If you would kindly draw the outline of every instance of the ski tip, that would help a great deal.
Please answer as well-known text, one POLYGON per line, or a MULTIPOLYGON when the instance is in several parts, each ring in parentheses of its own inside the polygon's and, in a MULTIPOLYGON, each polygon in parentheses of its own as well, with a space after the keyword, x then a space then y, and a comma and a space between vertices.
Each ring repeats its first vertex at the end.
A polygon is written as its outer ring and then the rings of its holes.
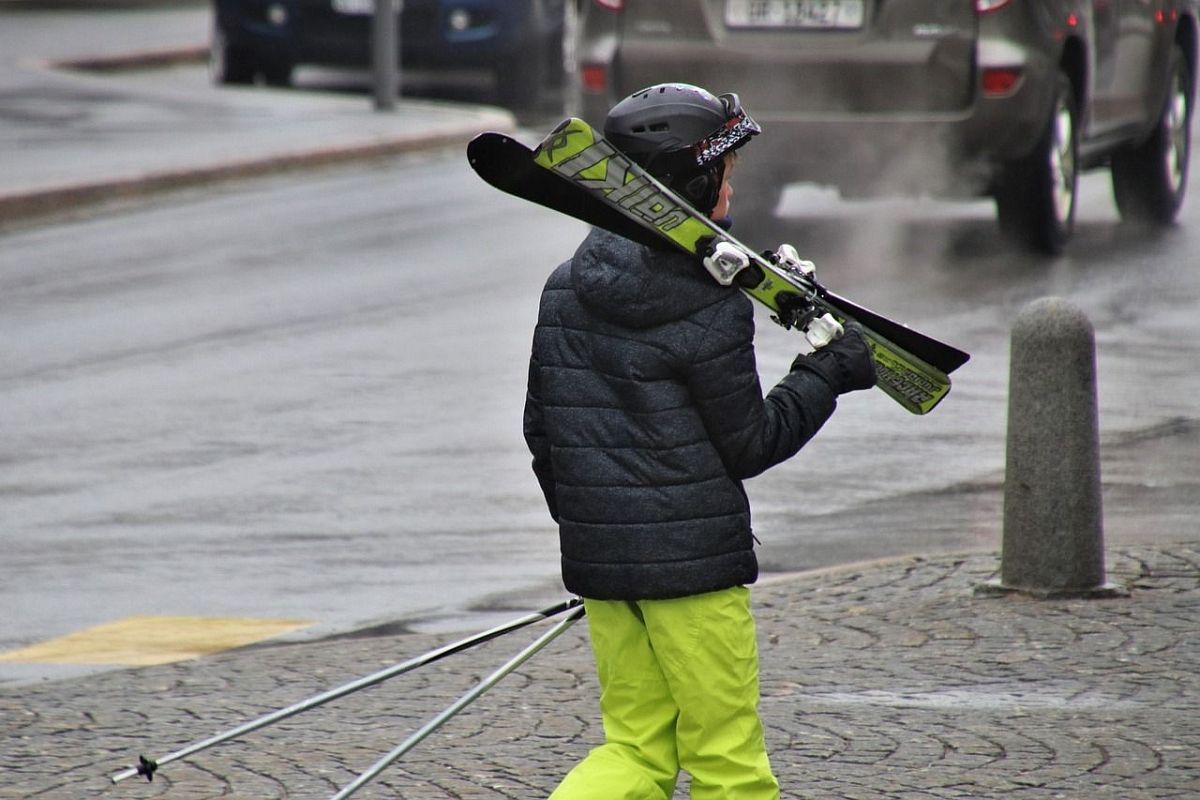
POLYGON ((955 354, 948 367, 945 371, 949 374, 965 364, 969 361, 971 357, 969 353, 955 348, 955 354))
POLYGON ((497 142, 503 143, 511 139, 505 134, 493 131, 486 131, 478 134, 470 140, 467 146, 468 154, 497 142))
POLYGON ((497 160, 501 154, 514 148, 513 146, 524 147, 506 134, 490 131, 477 134, 468 144, 466 150, 468 163, 474 168, 477 173, 486 165, 497 160))

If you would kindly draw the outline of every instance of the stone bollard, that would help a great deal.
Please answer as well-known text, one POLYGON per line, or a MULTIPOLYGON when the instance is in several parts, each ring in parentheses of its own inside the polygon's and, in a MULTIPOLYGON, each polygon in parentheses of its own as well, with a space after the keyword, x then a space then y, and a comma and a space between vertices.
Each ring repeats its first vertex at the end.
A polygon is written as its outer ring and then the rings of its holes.
POLYGON ((1094 333, 1090 322, 1080 309, 1057 297, 1035 301, 1024 309, 1012 328, 1003 532, 1000 579, 979 588, 990 593, 1018 592, 1041 598, 1121 596, 1125 592, 1105 581, 1099 454, 1094 333))

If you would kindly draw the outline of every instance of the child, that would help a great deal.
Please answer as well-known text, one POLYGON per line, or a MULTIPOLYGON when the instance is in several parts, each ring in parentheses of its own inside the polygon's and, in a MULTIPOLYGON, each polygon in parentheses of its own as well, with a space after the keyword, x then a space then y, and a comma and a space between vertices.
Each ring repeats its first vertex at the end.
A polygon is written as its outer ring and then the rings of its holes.
MULTIPOLYGON (((531 357, 524 427, 536 474, 560 533, 563 579, 568 590, 583 596, 601 689, 600 705, 606 740, 569 773, 552 796, 553 800, 671 798, 680 768, 691 774, 693 798, 778 799, 780 790, 769 765, 758 708, 758 655, 747 586, 758 578, 749 505, 741 482, 794 455, 834 411, 838 394, 874 386, 875 370, 866 341, 854 328, 818 351, 796 357, 789 372, 764 398, 757 375, 752 304, 739 290, 718 285, 693 255, 643 246, 594 228, 570 260, 555 270, 544 288, 531 357)), ((719 97, 689 84, 663 84, 636 93, 612 107, 605 124, 606 139, 709 216, 728 225, 736 151, 761 130, 732 94, 719 97)))

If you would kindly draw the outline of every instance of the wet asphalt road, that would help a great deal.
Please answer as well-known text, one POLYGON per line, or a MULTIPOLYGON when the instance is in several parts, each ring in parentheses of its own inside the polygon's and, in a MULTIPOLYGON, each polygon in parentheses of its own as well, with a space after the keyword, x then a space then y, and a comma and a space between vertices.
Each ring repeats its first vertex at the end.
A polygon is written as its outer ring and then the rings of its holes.
MULTIPOLYGON (((0 501, 3 507, 0 650, 127 615, 171 613, 312 619, 304 637, 378 624, 472 628, 479 609, 526 607, 559 597, 555 535, 528 467, 519 427, 526 357, 540 282, 582 236, 582 226, 494 193, 470 174, 460 152, 198 190, 0 233, 0 501)), ((1118 225, 1103 174, 1087 176, 1076 241, 1065 258, 1049 261, 1012 253, 998 237, 987 204, 846 203, 803 189, 786 196, 777 237, 795 242, 831 289, 971 351, 949 401, 927 418, 910 417, 879 392, 854 395, 800 458, 749 484, 765 568, 781 572, 909 552, 995 549, 999 542, 1009 325, 1026 302, 1053 293, 1082 306, 1097 328, 1107 533, 1111 542, 1172 537, 1197 512, 1200 441, 1195 370, 1200 341, 1196 179, 1179 227, 1154 236, 1118 225), (1153 526, 1128 510, 1156 509, 1153 526)), ((800 342, 761 318, 759 362, 765 385, 782 374, 800 342)))

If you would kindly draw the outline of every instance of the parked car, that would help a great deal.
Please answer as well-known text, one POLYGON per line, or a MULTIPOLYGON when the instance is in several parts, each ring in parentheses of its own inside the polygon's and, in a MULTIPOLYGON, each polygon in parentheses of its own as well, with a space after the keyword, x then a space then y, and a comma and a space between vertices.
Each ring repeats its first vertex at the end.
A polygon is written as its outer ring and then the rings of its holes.
MULTIPOLYGON (((508 105, 522 107, 535 104, 546 87, 560 82, 563 69, 563 38, 564 0, 403 0, 398 22, 401 68, 439 71, 484 70, 493 73, 498 100, 508 105)), ((370 65, 371 20, 375 0, 214 0, 211 58, 213 78, 220 83, 251 83, 260 77, 272 85, 289 85, 296 65, 366 67, 370 65)))
POLYGON ((644 86, 666 81, 690 82, 715 91, 735 91, 765 130, 739 168, 739 213, 773 209, 785 183, 802 181, 837 186, 844 196, 925 193, 943 197, 994 197, 1001 227, 1042 251, 1059 253, 1073 229, 1079 171, 1110 166, 1117 207, 1124 219, 1161 224, 1173 222, 1185 194, 1197 58, 1197 0, 587 0, 580 12, 577 51, 580 112, 597 125, 613 102, 644 86))

